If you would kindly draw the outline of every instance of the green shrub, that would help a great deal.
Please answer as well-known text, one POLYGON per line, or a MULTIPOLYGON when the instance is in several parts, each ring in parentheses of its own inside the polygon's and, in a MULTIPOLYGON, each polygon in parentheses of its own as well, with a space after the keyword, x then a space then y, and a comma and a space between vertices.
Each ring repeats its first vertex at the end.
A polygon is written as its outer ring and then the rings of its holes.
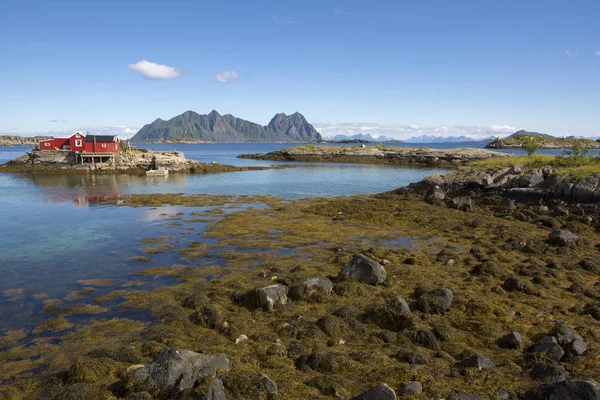
POLYGON ((524 148, 528 155, 529 156, 533 155, 534 154, 541 148, 542 148, 542 142, 540 138, 536 136, 524 136, 521 140, 522 143, 524 148))

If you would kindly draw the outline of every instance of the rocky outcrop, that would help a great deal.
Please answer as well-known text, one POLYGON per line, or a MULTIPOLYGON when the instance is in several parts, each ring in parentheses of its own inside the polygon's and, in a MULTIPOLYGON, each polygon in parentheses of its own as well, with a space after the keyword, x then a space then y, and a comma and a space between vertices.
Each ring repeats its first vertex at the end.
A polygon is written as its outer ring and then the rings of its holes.
POLYGON ((559 199, 571 202, 585 203, 600 202, 600 173, 591 174, 583 178, 577 178, 567 174, 560 174, 556 172, 549 166, 536 169, 523 170, 519 165, 511 167, 484 170, 465 168, 458 172, 445 175, 432 175, 419 182, 411 184, 407 187, 397 190, 401 192, 425 193, 430 198, 434 192, 441 196, 440 188, 446 196, 454 197, 463 195, 467 193, 479 194, 483 193, 510 194, 516 196, 523 196, 538 195, 546 199, 559 199))
POLYGON ((263 160, 334 162, 357 163, 381 163, 432 166, 442 166, 453 167, 463 165, 472 161, 507 157, 507 154, 480 149, 470 148, 462 148, 442 150, 437 150, 425 148, 408 148, 392 146, 370 146, 366 147, 348 146, 322 146, 308 145, 279 150, 265 154, 245 154, 237 157, 263 160))
POLYGON ((82 164, 79 156, 73 151, 62 150, 40 151, 31 151, 19 157, 0 166, 0 172, 56 173, 137 173, 142 174, 146 171, 163 167, 171 172, 187 172, 191 173, 214 172, 224 172, 254 169, 265 169, 265 167, 237 167, 213 163, 209 164, 187 159, 183 152, 155 151, 148 149, 136 149, 131 151, 116 154, 112 157, 104 157, 98 156, 94 159, 87 159, 82 164))

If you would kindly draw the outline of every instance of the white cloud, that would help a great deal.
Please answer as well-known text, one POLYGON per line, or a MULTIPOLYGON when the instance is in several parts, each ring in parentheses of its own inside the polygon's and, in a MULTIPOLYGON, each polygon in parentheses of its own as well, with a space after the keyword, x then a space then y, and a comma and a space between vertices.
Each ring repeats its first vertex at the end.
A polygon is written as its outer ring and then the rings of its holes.
POLYGON ((128 67, 129 69, 142 75, 147 79, 156 80, 169 80, 178 78, 182 73, 174 67, 164 65, 151 62, 145 60, 141 60, 134 64, 130 64, 128 67))
POLYGON ((578 50, 576 49, 572 50, 566 50, 564 51, 565 55, 570 56, 576 56, 578 54, 578 50))
POLYGON ((217 74, 216 74, 215 78, 218 82, 223 83, 228 83, 236 80, 239 78, 239 74, 237 72, 233 71, 224 71, 217 74))
POLYGON ((599 50, 595 52, 596 57, 597 56, 600 56, 600 50, 599 50))
POLYGON ((500 133, 514 133, 516 130, 517 132, 517 128, 512 126, 506 125, 493 125, 488 128, 492 131, 500 133))
POLYGON ((65 120, 61 120, 51 119, 53 120, 48 120, 45 122, 50 123, 62 123, 66 122, 65 120))

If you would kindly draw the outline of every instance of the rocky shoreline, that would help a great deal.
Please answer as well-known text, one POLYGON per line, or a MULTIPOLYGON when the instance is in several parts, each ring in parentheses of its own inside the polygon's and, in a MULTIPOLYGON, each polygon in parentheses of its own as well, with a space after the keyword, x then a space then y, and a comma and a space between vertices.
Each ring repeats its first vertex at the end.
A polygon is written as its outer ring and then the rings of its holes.
POLYGON ((225 399, 413 399, 600 399, 600 387, 596 380, 600 373, 600 290, 597 283, 600 270, 597 255, 600 209, 597 204, 562 205, 558 202, 513 203, 494 196, 474 197, 467 202, 453 198, 453 208, 414 191, 375 195, 291 201, 269 197, 236 197, 192 195, 129 195, 121 198, 120 207, 168 204, 192 207, 187 211, 165 219, 186 229, 198 221, 212 221, 206 236, 187 243, 168 237, 143 239, 150 247, 143 250, 150 267, 138 272, 147 276, 178 278, 178 284, 151 291, 116 286, 111 293, 93 299, 93 304, 148 312, 156 319, 148 325, 125 318, 101 320, 67 329, 71 308, 53 299, 44 299, 44 313, 57 315, 35 329, 46 333, 31 346, 18 342, 23 335, 0 335, 0 379, 7 379, 0 393, 9 399, 225 399), (210 248, 224 249, 225 266, 153 266, 152 255, 170 248, 189 261, 209 257, 210 248), (266 206, 231 213, 211 211, 207 207, 260 203, 266 206), (427 238, 434 234, 437 241, 422 241, 422 245, 399 246, 394 239, 400 237, 427 238), (31 376, 29 363, 43 362, 41 371, 31 376))
POLYGON ((535 198, 546 200, 558 199, 572 203, 591 203, 600 202, 600 173, 594 173, 579 178, 567 173, 558 173, 550 165, 539 168, 527 169, 517 166, 481 170, 468 167, 456 172, 446 175, 433 175, 426 178, 422 182, 413 183, 399 191, 430 193, 435 196, 441 196, 443 192, 451 195, 502 194, 514 197, 535 198))
POLYGON ((405 165, 428 166, 456 167, 474 161, 507 157, 507 154, 480 149, 468 148, 462 148, 443 150, 438 150, 423 148, 407 148, 392 146, 370 146, 366 147, 352 146, 326 146, 307 145, 279 150, 264 154, 244 154, 237 157, 242 158, 262 160, 287 161, 324 162, 353 163, 375 163, 405 165))
MULTIPOLYGON (((523 141, 518 138, 511 139, 505 138, 503 139, 496 139, 487 144, 484 148, 495 149, 526 149, 523 141)), ((570 149, 572 146, 572 139, 558 138, 552 138, 538 137, 540 144, 540 149, 570 149)), ((584 139, 587 146, 591 149, 600 149, 600 142, 592 140, 586 140, 584 139)))
POLYGON ((194 160, 186 159, 184 153, 180 152, 160 151, 155 151, 147 149, 135 149, 131 151, 116 154, 113 158, 104 158, 103 162, 81 163, 77 162, 75 152, 63 150, 41 151, 34 150, 0 166, 0 172, 15 173, 60 174, 86 174, 90 173, 101 174, 145 174, 147 170, 162 168, 168 169, 172 173, 196 173, 225 172, 268 169, 272 167, 239 167, 214 163, 202 163, 194 160))

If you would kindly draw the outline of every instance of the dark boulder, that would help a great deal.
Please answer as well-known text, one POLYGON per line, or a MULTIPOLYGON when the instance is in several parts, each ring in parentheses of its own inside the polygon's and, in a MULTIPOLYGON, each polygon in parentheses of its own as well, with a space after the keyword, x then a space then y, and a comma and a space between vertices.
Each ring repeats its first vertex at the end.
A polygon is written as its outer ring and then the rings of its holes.
POLYGON ((449 202, 449 206, 452 208, 462 211, 471 211, 472 209, 472 200, 470 196, 459 196, 461 197, 456 197, 451 199, 449 202))
POLYGON ((227 371, 229 368, 229 361, 224 354, 202 354, 183 349, 167 349, 158 354, 153 361, 136 371, 134 377, 134 385, 138 390, 145 390, 151 392, 158 392, 162 394, 169 393, 178 393, 185 390, 192 389, 199 376, 204 375, 214 375, 216 371, 227 371))
POLYGON ((435 336, 431 331, 425 330, 417 330, 419 331, 411 332, 407 333, 407 335, 415 344, 434 350, 439 350, 440 348, 439 344, 435 336))
POLYGON ((583 354, 587 350, 587 346, 581 335, 580 335, 575 331, 567 326, 565 322, 559 320, 555 325, 550 334, 556 337, 558 343, 562 346, 565 351, 567 356, 572 357, 577 357, 583 354))
POLYGON ((514 331, 502 337, 499 341, 499 345, 504 348, 511 349, 517 349, 521 348, 523 342, 522 337, 518 332, 514 331))
POLYGON ((367 391, 352 398, 351 400, 396 400, 397 398, 394 390, 385 384, 380 384, 367 391))
POLYGON ((459 362, 457 366, 464 368, 475 368, 480 370, 491 369, 496 367, 495 363, 490 359, 484 356, 479 354, 474 355, 466 358, 459 362))
POLYGON ((551 245, 564 247, 574 243, 580 238, 569 231, 563 230, 556 230, 552 232, 548 237, 548 241, 551 245))
POLYGON ((576 340, 583 341, 582 336, 572 329, 567 326, 565 322, 561 321, 558 321, 553 328, 551 332, 552 336, 556 337, 557 341, 561 346, 565 346, 570 343, 576 340))
POLYGON ((340 272, 338 277, 342 280, 353 280, 371 285, 379 285, 384 283, 387 278, 387 273, 383 266, 371 259, 361 254, 356 254, 340 272))
POLYGON ((529 400, 600 400, 600 384, 593 380, 567 380, 561 382, 543 385, 539 387, 534 388, 527 392, 525 398, 529 400))
POLYGON ((431 291, 424 292, 418 297, 417 304, 419 310, 425 313, 437 314, 441 314, 447 311, 450 307, 454 298, 453 292, 447 288, 438 288, 431 291))
POLYGON ((535 362, 530 372, 531 378, 546 383, 553 383, 560 382, 566 380, 566 372, 565 368, 561 365, 556 363, 549 363, 535 362))
POLYGON ((565 353, 563 349, 558 342, 554 336, 543 336, 538 342, 534 344, 530 350, 534 357, 536 358, 549 360, 555 362, 559 362, 565 353))
POLYGON ((512 292, 520 292, 531 295, 535 295, 537 293, 534 289, 529 282, 523 281, 514 276, 509 276, 504 282, 502 286, 505 291, 512 292))

